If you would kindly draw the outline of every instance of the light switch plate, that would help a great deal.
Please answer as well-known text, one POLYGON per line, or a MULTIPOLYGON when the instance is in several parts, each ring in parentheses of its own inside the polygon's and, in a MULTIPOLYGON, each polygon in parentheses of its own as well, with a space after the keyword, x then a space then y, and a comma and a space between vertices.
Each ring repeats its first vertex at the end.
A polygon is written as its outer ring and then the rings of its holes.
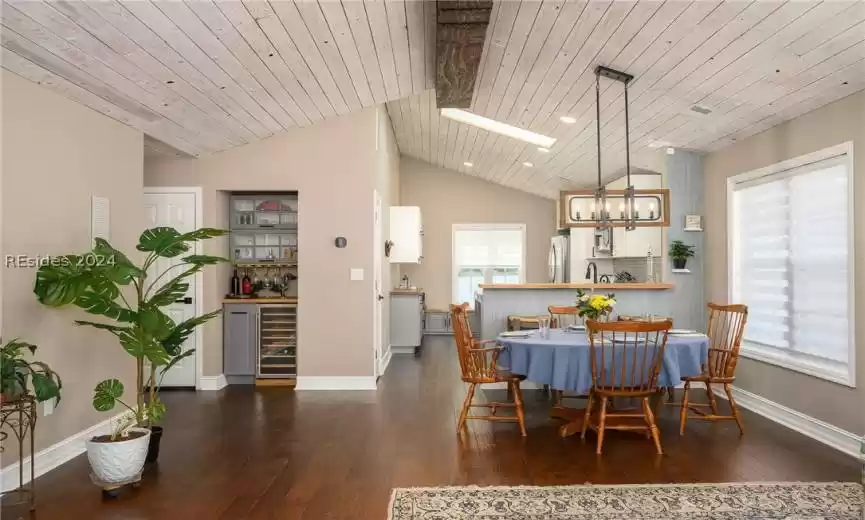
POLYGON ((363 268, 351 268, 350 273, 350 280, 355 281, 362 281, 364 278, 364 272, 363 268))
POLYGON ((54 410, 55 406, 55 399, 48 399, 48 400, 41 402, 42 410, 42 417, 46 417, 52 414, 54 410))

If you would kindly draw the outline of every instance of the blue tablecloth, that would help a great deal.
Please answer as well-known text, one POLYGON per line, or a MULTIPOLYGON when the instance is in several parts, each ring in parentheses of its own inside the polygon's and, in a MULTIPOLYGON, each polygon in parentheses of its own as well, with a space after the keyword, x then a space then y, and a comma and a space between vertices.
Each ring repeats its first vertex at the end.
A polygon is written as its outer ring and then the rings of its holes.
MULTIPOLYGON (((513 373, 525 375, 529 381, 550 385, 552 388, 586 394, 591 387, 591 365, 588 335, 583 331, 571 331, 559 329, 551 329, 547 338, 541 338, 539 331, 532 331, 531 336, 524 338, 507 338, 499 337, 498 341, 506 347, 499 357, 499 365, 508 369, 513 373)), ((708 338, 704 336, 683 336, 669 335, 659 378, 659 386, 677 386, 683 376, 695 376, 700 374, 702 365, 707 362, 708 350, 708 338)))

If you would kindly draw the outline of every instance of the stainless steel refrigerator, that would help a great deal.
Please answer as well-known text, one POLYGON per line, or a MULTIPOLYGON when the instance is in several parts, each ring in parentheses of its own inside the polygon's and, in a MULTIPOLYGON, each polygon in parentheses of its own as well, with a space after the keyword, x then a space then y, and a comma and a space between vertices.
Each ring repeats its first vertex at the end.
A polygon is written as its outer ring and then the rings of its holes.
POLYGON ((570 234, 561 234, 551 238, 551 242, 549 254, 549 283, 569 283, 571 279, 570 266, 570 234))

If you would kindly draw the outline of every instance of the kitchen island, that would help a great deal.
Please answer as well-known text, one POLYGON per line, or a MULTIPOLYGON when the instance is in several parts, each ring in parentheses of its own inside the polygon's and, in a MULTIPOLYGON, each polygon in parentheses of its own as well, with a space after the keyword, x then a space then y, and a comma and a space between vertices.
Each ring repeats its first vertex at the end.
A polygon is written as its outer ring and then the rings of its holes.
POLYGON ((588 293, 594 292, 600 294, 614 293, 617 301, 615 313, 625 315, 636 315, 648 313, 673 317, 676 324, 677 306, 673 305, 674 284, 665 283, 622 283, 596 284, 590 283, 550 283, 504 284, 481 284, 482 293, 476 296, 475 309, 481 319, 481 338, 491 340, 507 329, 507 317, 511 315, 541 315, 546 314, 549 305, 574 305, 578 288, 588 293))

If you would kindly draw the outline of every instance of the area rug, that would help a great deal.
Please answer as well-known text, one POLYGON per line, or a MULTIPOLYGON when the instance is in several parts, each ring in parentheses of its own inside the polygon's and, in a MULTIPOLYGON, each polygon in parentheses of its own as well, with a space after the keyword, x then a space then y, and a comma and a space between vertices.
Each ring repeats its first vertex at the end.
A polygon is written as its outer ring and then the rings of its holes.
POLYGON ((754 483, 728 484, 587 486, 511 487, 475 487, 398 488, 392 491, 388 520, 686 520, 698 519, 717 520, 766 520, 771 519, 800 520, 863 520, 863 486, 857 483, 754 483))

